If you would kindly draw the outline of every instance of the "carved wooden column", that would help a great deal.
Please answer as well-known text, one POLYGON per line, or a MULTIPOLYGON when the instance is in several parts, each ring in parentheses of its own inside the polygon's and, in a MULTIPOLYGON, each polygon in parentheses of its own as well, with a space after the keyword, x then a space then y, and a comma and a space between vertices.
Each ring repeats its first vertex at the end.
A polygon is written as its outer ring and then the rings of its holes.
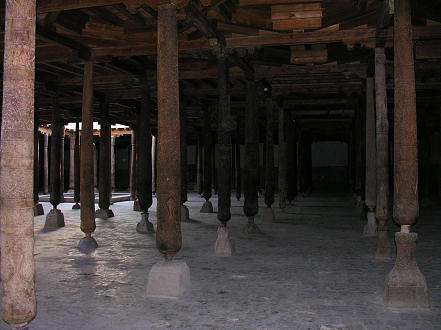
POLYGON ((52 122, 51 127, 52 133, 51 140, 51 144, 50 179, 51 190, 50 195, 50 201, 53 207, 53 209, 46 215, 45 228, 58 227, 64 227, 64 215, 57 207, 61 201, 61 191, 60 193, 61 185, 60 183, 61 179, 61 145, 61 129, 57 99, 55 99, 54 106, 52 109, 52 122))
POLYGON ((74 200, 75 204, 72 207, 72 209, 80 209, 80 203, 79 205, 80 199, 80 136, 79 119, 77 119, 76 122, 75 138, 74 163, 74 200))
POLYGON ((287 174, 286 195, 290 205, 294 200, 297 195, 297 156, 296 133, 296 126, 288 114, 289 120, 286 121, 286 144, 287 166, 287 174))
POLYGON ((178 53, 177 8, 175 4, 167 3, 161 3, 158 7, 158 20, 157 68, 158 86, 157 90, 158 108, 158 152, 157 223, 156 241, 158 250, 162 253, 166 260, 156 264, 150 270, 147 288, 147 296, 180 297, 190 286, 190 274, 188 266, 184 261, 172 260, 175 254, 182 248, 182 238, 180 224, 181 190, 181 164, 180 139, 179 90, 178 53))
MULTIPOLYGON (((97 148, 96 141, 94 141, 93 144, 93 181, 94 191, 95 193, 95 189, 98 185, 98 175, 97 177, 98 171, 98 160, 97 153, 98 149, 97 148)), ((95 138, 92 139, 95 140, 95 138)))
POLYGON ((130 199, 134 201, 136 198, 136 157, 135 140, 135 136, 136 136, 134 127, 133 129, 132 127, 131 142, 130 165, 130 176, 129 180, 130 192, 130 199))
POLYGON ((367 218, 367 222, 363 230, 363 236, 366 237, 376 236, 377 227, 375 215, 376 199, 376 155, 375 132, 375 119, 374 96, 374 82, 372 77, 368 77, 366 80, 366 153, 365 198, 365 204, 368 209, 367 218))
POLYGON ((108 116, 109 108, 108 100, 104 96, 104 100, 100 102, 101 117, 100 126, 100 138, 99 161, 99 178, 98 183, 99 187, 99 208, 95 213, 96 218, 103 218, 105 219, 114 216, 113 211, 109 209, 112 196, 111 187, 111 127, 108 116))
POLYGON ((151 149, 152 156, 151 160, 152 166, 152 192, 155 196, 156 195, 156 191, 157 185, 156 176, 157 172, 156 167, 156 160, 157 150, 156 146, 157 144, 157 140, 155 136, 153 134, 151 138, 152 140, 152 151, 151 149))
POLYGON ((285 125, 285 113, 283 105, 278 104, 278 139, 279 143, 278 148, 278 204, 279 208, 284 209, 286 206, 286 185, 287 169, 286 148, 285 125))
POLYGON ((142 91, 141 108, 137 115, 137 132, 138 156, 138 161, 136 167, 136 190, 140 208, 142 213, 141 220, 137 225, 136 230, 140 233, 153 233, 154 231, 153 225, 149 220, 149 215, 148 211, 152 204, 152 162, 151 145, 152 141, 151 136, 151 109, 150 86, 149 82, 145 80, 142 85, 142 91))
POLYGON ((181 154, 181 204, 182 202, 181 209, 181 222, 189 222, 190 218, 189 217, 189 211, 187 207, 184 203, 187 202, 187 152, 186 129, 186 125, 185 104, 184 100, 181 96, 180 105, 180 120, 181 124, 180 131, 181 137, 180 135, 181 147, 180 146, 181 154))
MULTIPOLYGON (((235 186, 237 200, 241 200, 242 190, 242 184, 241 179, 242 181, 241 170, 241 162, 240 145, 240 141, 239 134, 237 134, 237 140, 235 145, 236 163, 236 169, 235 167, 236 175, 236 188, 235 186)), ((238 130, 240 129, 239 120, 238 118, 237 123, 238 130)))
POLYGON ((354 119, 354 134, 355 144, 354 148, 355 152, 354 159, 355 167, 354 172, 354 180, 355 192, 357 196, 358 200, 358 205, 362 205, 362 197, 361 199, 362 191, 362 165, 363 167, 362 160, 362 118, 360 104, 360 100, 357 94, 352 96, 352 102, 355 114, 354 119))
POLYGON ((390 253, 391 247, 388 236, 387 223, 390 215, 389 204, 389 157, 388 138, 389 130, 387 102, 386 77, 386 65, 385 67, 386 57, 383 48, 375 48, 375 81, 376 103, 376 217, 379 223, 377 235, 377 241, 375 253, 375 258, 380 259, 390 258, 390 253))
POLYGON ((244 179, 244 191, 245 199, 243 208, 244 212, 248 219, 248 222, 243 231, 247 234, 257 233, 261 231, 254 222, 254 218, 258 212, 258 185, 259 149, 258 136, 259 132, 258 121, 258 114, 256 101, 257 95, 256 83, 254 81, 254 77, 247 77, 247 98, 245 116, 245 156, 244 179))
POLYGON ((75 179, 74 172, 74 168, 75 160, 74 162, 75 154, 75 136, 69 136, 69 190, 74 189, 74 183, 75 179))
POLYGON ((33 181, 34 101, 36 1, 13 0, 5 0, 5 19, 2 122, 1 133, 1 159, 0 184, 1 254, 2 303, 2 318, 12 328, 24 328, 36 316, 35 281, 33 203, 33 181))
POLYGON ((39 124, 38 117, 38 111, 37 107, 34 107, 34 158, 33 162, 34 166, 34 183, 33 181, 34 187, 33 193, 34 201, 34 216, 44 215, 43 206, 39 202, 39 135, 38 128, 39 124))
POLYGON ((65 139, 65 127, 66 126, 62 125, 60 131, 61 135, 60 148, 60 202, 63 203, 64 201, 65 179, 65 159, 64 155, 65 139))
POLYGON ((81 148, 80 184, 81 220, 81 230, 85 233, 85 237, 80 240, 78 247, 81 251, 86 252, 94 249, 98 247, 96 240, 90 235, 96 230, 95 215, 94 173, 94 157, 93 134, 93 62, 87 61, 84 65, 83 92, 82 107, 82 125, 81 148))
MULTIPOLYGON (((111 193, 115 187, 115 150, 116 136, 110 133, 110 164, 111 168, 110 166, 111 189, 111 193)), ((111 125, 110 127, 110 131, 111 133, 111 125)))
POLYGON ((231 217, 231 154, 232 150, 231 145, 231 132, 235 130, 235 122, 231 115, 230 105, 229 80, 229 69, 227 65, 227 58, 223 53, 218 56, 218 102, 218 170, 217 174, 218 188, 218 212, 217 219, 221 224, 218 229, 218 236, 214 248, 215 255, 220 256, 230 256, 235 252, 229 236, 227 224, 231 217))
POLYGON ((49 143, 49 137, 47 133, 45 133, 44 136, 44 143, 43 162, 43 193, 48 195, 49 191, 49 163, 48 159, 49 155, 48 149, 49 143))
POLYGON ((265 146, 266 152, 264 162, 265 160, 265 191, 264 200, 267 207, 268 208, 264 208, 261 218, 263 221, 272 222, 275 220, 274 211, 272 208, 272 204, 274 203, 274 145, 273 132, 274 128, 273 113, 273 102, 270 97, 266 97, 265 101, 266 117, 266 137, 265 146))
POLYGON ((410 232, 411 225, 415 223, 419 213, 418 198, 418 158, 415 79, 411 15, 411 0, 403 0, 394 2, 394 53, 395 99, 394 144, 394 220, 401 225, 401 232, 394 234, 397 248, 397 257, 395 265, 386 278, 384 298, 386 306, 390 308, 420 309, 429 308, 429 295, 425 279, 416 262, 415 254, 417 234, 410 232))
POLYGON ((209 105, 204 114, 203 140, 203 197, 205 201, 200 211, 202 213, 213 213, 213 207, 210 199, 212 195, 212 148, 211 123, 211 119, 212 105, 209 105))
POLYGON ((197 183, 196 185, 198 194, 202 196, 203 190, 203 142, 203 138, 202 133, 198 133, 197 146, 197 161, 196 159, 197 165, 197 183))

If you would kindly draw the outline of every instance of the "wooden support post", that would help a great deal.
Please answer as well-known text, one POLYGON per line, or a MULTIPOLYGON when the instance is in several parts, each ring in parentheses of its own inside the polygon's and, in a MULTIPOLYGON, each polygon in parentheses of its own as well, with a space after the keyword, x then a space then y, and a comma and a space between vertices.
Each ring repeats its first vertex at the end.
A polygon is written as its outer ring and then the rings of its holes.
POLYGON ((197 193, 202 196, 203 190, 203 155, 203 138, 202 133, 198 133, 197 146, 197 160, 196 158, 197 166, 197 181, 196 185, 197 189, 197 193))
POLYGON ((131 141, 130 165, 130 175, 129 179, 130 193, 130 199, 134 201, 136 198, 136 157, 135 138, 136 134, 135 133, 135 129, 132 128, 131 141))
POLYGON ((205 201, 200 211, 202 213, 213 213, 213 207, 210 201, 212 194, 212 148, 211 123, 211 119, 212 105, 209 105, 208 109, 204 113, 203 141, 204 144, 203 149, 203 197, 205 201))
POLYGON ((84 65, 83 92, 82 109, 82 125, 81 148, 80 184, 81 220, 81 230, 85 233, 85 237, 80 240, 78 247, 81 251, 87 252, 98 247, 96 240, 90 235, 96 230, 95 215, 94 173, 94 156, 93 133, 93 62, 87 61, 84 65))
POLYGON ((80 136, 79 119, 76 120, 75 140, 74 171, 74 200, 75 204, 72 207, 72 209, 80 209, 80 203, 79 205, 80 199, 80 136))
POLYGON ((230 241, 227 223, 231 218, 231 155, 232 151, 231 144, 231 133, 236 129, 234 120, 231 116, 230 104, 229 81, 229 69, 227 65, 227 58, 223 53, 218 56, 218 167, 217 171, 218 193, 218 212, 217 219, 221 224, 218 230, 218 236, 214 248, 215 254, 219 256, 231 256, 233 252, 233 246, 230 241))
POLYGON ((154 232, 153 225, 149 220, 149 215, 148 211, 152 204, 152 153, 151 124, 151 108, 150 85, 147 79, 142 83, 142 91, 141 108, 137 115, 137 124, 138 161, 136 167, 136 190, 140 208, 142 215, 141 221, 137 225, 136 230, 140 233, 145 233, 154 232))
POLYGON ((157 155, 157 147, 156 149, 157 144, 157 140, 155 136, 153 134, 152 137, 152 160, 151 158, 152 166, 152 193, 156 195, 157 183, 156 177, 157 175, 156 161, 157 155))
POLYGON ((60 133, 60 142, 59 146, 60 148, 60 191, 59 189, 60 195, 60 202, 63 203, 64 201, 65 181, 65 152, 64 154, 65 148, 65 126, 61 124, 60 133))
POLYGON ((394 219, 401 227, 401 232, 395 234, 397 249, 397 257, 395 265, 386 278, 384 298, 386 306, 390 308, 419 309, 429 308, 429 295, 425 279, 416 262, 415 254, 417 234, 410 232, 410 228, 415 222, 418 216, 419 209, 418 200, 418 154, 415 79, 411 16, 411 0, 403 0, 394 2, 395 13, 394 20, 394 53, 395 99, 394 142, 394 207, 393 211, 394 219))
POLYGON ((362 160, 362 118, 360 106, 360 100, 358 95, 353 95, 352 102, 354 109, 355 114, 354 119, 354 137, 355 141, 354 150, 355 153, 354 158, 355 167, 354 172, 354 180, 355 192, 358 197, 359 206, 361 205, 362 187, 362 165, 363 167, 362 160))
POLYGON ((109 110, 109 106, 107 98, 105 97, 100 103, 101 116, 100 127, 99 172, 99 178, 98 183, 99 187, 99 208, 95 213, 96 218, 103 218, 105 219, 114 216, 113 211, 109 209, 112 196, 111 187, 111 127, 108 114, 109 110))
POLYGON ((74 183, 75 179, 74 172, 75 160, 74 162, 75 156, 75 136, 69 136, 69 189, 74 189, 74 183))
MULTIPOLYGON (((242 187, 241 164, 240 141, 238 135, 235 147, 236 161, 236 169, 235 167, 236 175, 236 185, 235 190, 236 188, 236 196, 237 200, 241 200, 242 191, 242 187)), ((240 125, 238 121, 237 125, 239 130, 240 125)))
POLYGON ((372 77, 368 77, 366 80, 366 148, 365 152, 366 158, 365 169, 366 167, 365 178, 365 204, 368 210, 367 215, 367 222, 363 230, 363 237, 369 237, 376 236, 377 227, 375 214, 376 202, 376 159, 375 118, 374 95, 374 82, 372 77))
POLYGON ((272 209, 272 205, 274 202, 274 145, 273 132, 274 128, 273 113, 273 102, 271 97, 266 97, 265 101, 266 119, 266 132, 265 147, 266 151, 265 156, 265 191, 264 200, 267 207, 264 210, 261 218, 263 221, 272 222, 274 221, 274 210, 272 209))
POLYGON ((44 215, 44 211, 42 206, 39 202, 39 136, 38 127, 39 123, 38 116, 38 110, 36 106, 34 109, 34 164, 34 184, 33 188, 34 188, 33 192, 34 202, 34 216, 44 215))
POLYGON ((278 149, 278 205, 280 209, 284 209, 286 206, 286 183, 287 171, 286 148, 285 125, 285 112, 282 105, 278 104, 278 142, 279 140, 278 149))
POLYGON ((43 162, 43 193, 48 195, 49 191, 49 163, 48 159, 49 155, 48 149, 49 143, 49 137, 47 133, 45 133, 44 136, 44 143, 43 162))
POLYGON ((386 259, 390 258, 390 253, 391 247, 388 236, 387 226, 387 222, 390 216, 389 203, 389 145, 388 138, 389 130, 387 102, 386 77, 386 65, 385 67, 386 57, 383 48, 375 48, 375 82, 376 104, 376 195, 376 217, 379 223, 377 235, 377 241, 375 255, 375 259, 386 259))
MULTIPOLYGON (((110 171, 111 193, 115 187, 115 152, 116 136, 110 134, 110 171)), ((110 128, 110 133, 111 131, 111 127, 109 124, 110 128)))
POLYGON ((181 222, 189 222, 189 211, 187 207, 186 207, 184 203, 187 202, 187 149, 186 130, 186 126, 185 103, 182 97, 181 98, 180 107, 180 121, 181 125, 180 130, 180 140, 181 144, 180 148, 181 154, 181 204, 182 202, 181 209, 181 222))
POLYGON ((286 143, 287 165, 287 178, 286 195, 290 205, 294 200, 297 195, 297 156, 296 133, 296 128, 295 124, 291 118, 286 122, 286 143))
POLYGON ((33 200, 33 167, 34 115, 35 39, 36 9, 36 1, 6 0, 5 5, 5 19, 2 120, 1 133, 1 167, 0 176, 1 262, 2 296, 2 318, 12 328, 24 328, 36 316, 35 282, 33 200))
POLYGON ((245 116, 245 156, 244 179, 244 192, 245 200, 243 208, 245 216, 248 218, 248 222, 243 231, 247 234, 259 233, 261 231, 254 222, 254 218, 258 212, 258 185, 259 179, 258 175, 259 159, 259 147, 258 138, 259 134, 257 104, 257 91, 256 84, 253 77, 247 77, 247 98, 245 116))

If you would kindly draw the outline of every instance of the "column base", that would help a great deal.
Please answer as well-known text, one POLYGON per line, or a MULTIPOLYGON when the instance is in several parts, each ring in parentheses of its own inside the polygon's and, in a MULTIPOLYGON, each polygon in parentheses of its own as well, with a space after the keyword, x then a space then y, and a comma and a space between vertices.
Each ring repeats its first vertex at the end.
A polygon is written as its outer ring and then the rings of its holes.
POLYGON ((185 292, 189 290, 191 286, 190 273, 189 267, 187 265, 184 261, 176 261, 162 261, 153 265, 149 273, 147 288, 147 297, 174 299, 181 297, 185 292))
POLYGON ((135 200, 133 204, 133 211, 141 212, 142 211, 140 207, 139 201, 137 200, 135 200))
POLYGON ((386 228, 382 229, 377 230, 377 239, 375 253, 375 259, 391 259, 391 246, 388 235, 388 232, 386 228))
POLYGON ((429 309, 429 295, 425 278, 419 269, 415 257, 417 233, 411 233, 399 232, 395 234, 395 238, 397 249, 397 258, 394 266, 386 278, 384 294, 384 302, 386 307, 394 309, 429 309))
POLYGON ((262 232, 259 228, 254 222, 254 218, 253 217, 249 217, 249 221, 248 222, 242 230, 244 234, 261 234, 262 232))
POLYGON ((44 210, 42 204, 38 203, 34 205, 34 216, 37 216, 44 215, 44 210))
POLYGON ((270 223, 275 221, 275 218, 274 209, 270 207, 265 207, 265 209, 264 207, 261 215, 260 218, 263 222, 270 222, 270 223))
POLYGON ((155 230, 153 224, 148 220, 149 216, 149 214, 147 213, 142 213, 142 217, 140 222, 138 223, 136 227, 136 231, 139 233, 155 233, 155 230))
POLYGON ((80 204, 79 203, 75 203, 72 207, 73 210, 80 209, 80 204))
POLYGON ((86 237, 88 236, 81 238, 79 242, 77 247, 81 252, 86 253, 90 253, 94 251, 98 246, 97 242, 96 241, 93 237, 86 237))
POLYGON ((214 252, 216 256, 231 256, 234 252, 235 250, 233 245, 229 237, 229 231, 227 227, 225 226, 219 226, 217 232, 218 236, 214 246, 214 252))
POLYGON ((180 217, 181 222, 190 222, 189 211, 187 207, 188 206, 182 205, 181 206, 181 219, 180 217))
POLYGON ((370 211, 367 214, 367 222, 363 230, 363 237, 372 237, 376 236, 377 232, 376 216, 374 212, 370 211))
POLYGON ((205 201, 205 202, 202 207, 200 211, 200 213, 213 213, 213 207, 211 202, 209 201, 205 201))
POLYGON ((108 209, 98 209, 96 212, 95 217, 98 218, 102 218, 106 219, 112 217, 114 217, 114 214, 112 210, 108 209))
POLYGON ((52 228, 63 227, 65 226, 64 217, 63 213, 58 209, 51 209, 49 213, 47 214, 45 223, 44 228, 52 228))

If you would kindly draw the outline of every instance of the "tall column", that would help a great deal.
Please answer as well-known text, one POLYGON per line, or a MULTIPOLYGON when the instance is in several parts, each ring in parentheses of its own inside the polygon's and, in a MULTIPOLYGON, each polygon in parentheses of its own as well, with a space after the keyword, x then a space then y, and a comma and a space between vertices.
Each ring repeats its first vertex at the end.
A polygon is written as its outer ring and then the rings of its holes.
POLYGON ((74 173, 75 161, 75 136, 69 136, 69 156, 70 154, 69 161, 69 189, 74 189, 74 185, 75 177, 74 173))
POLYGON ((198 194, 202 195, 203 191, 203 156, 202 158, 203 150, 203 140, 202 133, 199 133, 197 143, 197 190, 198 194))
POLYGON ((39 124, 38 119, 38 110, 35 106, 34 111, 34 164, 34 188, 33 192, 34 202, 34 216, 44 215, 44 211, 42 206, 39 202, 39 135, 38 128, 39 124))
POLYGON ((97 177, 98 171, 98 166, 97 147, 95 141, 93 144, 93 181, 94 191, 95 193, 95 189, 98 185, 98 175, 97 177))
MULTIPOLYGON (((111 187, 111 191, 113 191, 115 187, 115 149, 116 137, 117 136, 109 134, 111 135, 110 142, 110 177, 111 187)), ((110 133, 111 131, 111 125, 110 127, 110 133)))
POLYGON ((96 218, 108 218, 114 216, 113 211, 109 209, 112 195, 111 172, 111 127, 108 116, 109 108, 108 100, 104 96, 104 100, 100 102, 101 113, 100 132, 99 168, 99 208, 95 213, 96 218))
POLYGON ((297 194, 297 156, 296 133, 296 127, 292 119, 290 118, 286 123, 286 144, 287 166, 287 175, 286 194, 289 204, 291 204, 295 198, 297 194))
POLYGON ((203 148, 203 197, 205 201, 200 211, 202 213, 213 213, 213 207, 210 201, 212 194, 212 150, 211 125, 211 118, 212 106, 210 105, 204 114, 203 140, 204 145, 203 148))
POLYGON ((83 92, 82 107, 82 125, 81 148, 80 185, 81 221, 81 230, 85 233, 85 237, 79 241, 78 248, 83 252, 88 252, 98 247, 96 240, 90 235, 96 230, 95 215, 94 173, 94 154, 93 131, 93 62, 87 61, 84 65, 83 92))
MULTIPOLYGON (((241 179, 242 181, 241 172, 241 163, 240 146, 240 142, 239 137, 238 135, 237 140, 235 145, 236 163, 236 169, 235 167, 236 175, 236 188, 235 186, 236 193, 236 197, 238 201, 240 200, 242 193, 242 184, 241 179)), ((239 123, 239 119, 237 123, 238 128, 238 130, 240 126, 239 123)))
POLYGON ((352 99, 352 102, 355 113, 354 120, 354 134, 355 144, 354 148, 355 152, 354 159, 355 167, 354 172, 354 180, 355 192, 358 197, 358 202, 360 206, 362 204, 361 199, 362 191, 362 147, 362 118, 360 106, 360 100, 358 96, 354 95, 352 99))
POLYGON ((180 145, 181 157, 181 204, 182 202, 181 209, 181 222, 189 222, 189 211, 187 207, 184 203, 187 202, 187 152, 186 129, 186 119, 184 101, 181 97, 180 108, 180 121, 181 125, 180 130, 180 139, 181 147, 180 145))
POLYGON ((135 139, 136 133, 135 135, 135 131, 132 127, 131 141, 131 145, 130 164, 130 176, 129 180, 130 192, 130 199, 134 201, 136 198, 136 154, 135 143, 135 139))
POLYGON ((1 256, 2 303, 2 319, 13 328, 23 328, 36 316, 34 246, 33 199, 33 151, 34 129, 33 124, 34 106, 35 38, 36 10, 36 1, 13 0, 5 0, 5 19, 2 122, 1 133, 1 157, 0 186, 1 256))
POLYGON ((416 262, 415 254, 417 234, 410 232, 411 225, 415 223, 419 213, 418 198, 418 159, 415 80, 411 16, 411 0, 403 0, 394 2, 394 53, 395 99, 394 142, 394 220, 401 225, 401 232, 395 234, 397 253, 396 263, 386 279, 384 297, 386 306, 390 308, 420 309, 429 307, 429 295, 425 279, 416 262))
POLYGON ((230 256, 235 252, 229 236, 227 224, 231 217, 231 154, 232 150, 231 145, 231 132, 235 130, 235 122, 231 115, 229 86, 229 69, 227 65, 227 57, 222 53, 217 56, 218 62, 218 154, 218 170, 217 174, 218 190, 218 211, 217 218, 220 223, 217 239, 214 248, 215 255, 220 256, 230 256))
POLYGON ((287 168, 286 149, 285 126, 285 112, 282 105, 278 105, 278 138, 279 142, 278 149, 278 204, 279 208, 284 209, 286 206, 286 186, 287 168))
POLYGON ((60 131, 61 135, 60 148, 60 202, 63 203, 64 201, 65 179, 65 159, 64 154, 65 134, 65 127, 63 124, 60 131))
POLYGON ((363 230, 363 236, 366 237, 376 236, 377 227, 375 215, 376 199, 376 155, 375 132, 375 119, 374 96, 374 82, 372 77, 368 77, 366 80, 366 153, 365 196, 365 204, 368 209, 367 216, 367 222, 363 230))
POLYGON ((270 97, 265 98, 266 120, 266 137, 265 146, 266 150, 265 165, 265 191, 264 200, 267 208, 265 208, 261 217, 263 221, 273 222, 275 218, 274 215, 274 210, 272 209, 272 205, 274 202, 274 149, 273 132, 274 128, 273 115, 273 102, 270 97))
POLYGON ((60 190, 61 186, 61 145, 61 130, 57 97, 55 97, 54 106, 52 110, 52 122, 51 127, 52 133, 51 140, 51 144, 50 179, 51 190, 50 195, 50 201, 53 207, 53 209, 46 215, 45 228, 60 227, 64 227, 64 215, 57 207, 61 201, 61 194, 60 190))
POLYGON ((156 172, 157 174, 156 165, 156 157, 157 151, 156 147, 157 141, 156 137, 153 135, 151 136, 152 142, 152 149, 151 147, 152 156, 151 160, 152 166, 152 193, 156 195, 156 185, 157 187, 156 180, 156 172))
POLYGON ((158 250, 162 253, 166 260, 154 265, 150 271, 147 292, 147 296, 177 297, 183 294, 190 286, 190 273, 187 264, 183 261, 171 260, 181 248, 182 242, 180 223, 181 189, 180 120, 179 113, 178 37, 176 14, 178 9, 175 4, 167 3, 158 5, 158 27, 157 68, 158 86, 157 90, 158 108, 158 149, 157 228, 156 241, 158 250))
POLYGON ((390 252, 391 248, 388 236, 387 223, 390 215, 389 204, 389 163, 388 159, 389 155, 388 140, 389 128, 387 102, 386 77, 386 66, 385 68, 386 57, 383 48, 375 48, 375 81, 376 103, 376 194, 376 217, 379 223, 377 235, 377 241, 375 253, 375 258, 380 259, 390 258, 390 252))
POLYGON ((243 208, 244 212, 248 219, 248 224, 243 228, 244 233, 250 234, 261 232, 254 222, 254 218, 258 212, 258 169, 259 165, 258 122, 258 116, 256 100, 257 95, 256 85, 254 81, 254 77, 248 77, 247 84, 247 101, 245 115, 245 157, 244 180, 244 191, 245 199, 243 208))
POLYGON ((48 156, 49 158, 48 147, 49 143, 48 142, 48 134, 44 133, 44 144, 43 163, 43 193, 48 195, 49 191, 49 165, 48 156))
POLYGON ((149 220, 149 215, 148 211, 152 204, 152 152, 151 125, 151 109, 150 86, 149 82, 145 80, 142 85, 142 91, 141 108, 137 115, 137 132, 138 154, 138 160, 136 168, 136 188, 140 209, 142 213, 141 220, 137 225, 136 230, 140 233, 145 233, 154 232, 153 224, 149 220))
POLYGON ((76 122, 75 138, 74 163, 74 200, 75 204, 72 207, 72 209, 80 209, 80 204, 79 206, 80 198, 80 136, 79 119, 77 119, 76 122))

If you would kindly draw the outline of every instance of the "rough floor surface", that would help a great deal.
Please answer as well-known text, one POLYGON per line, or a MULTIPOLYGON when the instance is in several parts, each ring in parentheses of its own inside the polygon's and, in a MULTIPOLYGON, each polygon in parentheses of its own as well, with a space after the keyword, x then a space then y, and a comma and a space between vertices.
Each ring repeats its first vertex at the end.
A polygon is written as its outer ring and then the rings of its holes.
MULTIPOLYGON (((440 224, 441 206, 423 207, 418 224, 414 228, 419 235, 417 243, 417 260, 429 288, 431 309, 427 311, 392 311, 385 308, 382 301, 384 280, 394 261, 374 260, 375 238, 361 238, 364 223, 352 197, 345 195, 299 197, 295 204, 282 211, 276 208, 276 223, 262 223, 257 216, 256 222, 264 234, 245 236, 241 231, 247 221, 242 212, 243 201, 232 200, 232 220, 228 223, 231 238, 236 248, 236 254, 231 257, 214 257, 213 247, 217 236, 218 221, 215 214, 199 213, 204 200, 194 194, 189 194, 189 207, 191 222, 183 223, 183 248, 177 258, 185 260, 190 268, 192 284, 191 290, 181 299, 174 301, 146 298, 147 276, 152 265, 162 259, 156 249, 154 235, 136 233, 136 226, 142 214, 132 211, 132 202, 115 203, 112 207, 116 217, 97 220, 97 228, 94 235, 100 247, 90 255, 83 254, 76 248, 83 235, 80 229, 80 211, 71 209, 72 203, 61 204, 60 208, 64 214, 66 226, 52 231, 43 231, 45 216, 35 217, 36 289, 37 293, 38 315, 31 325, 31 329, 218 329, 441 329, 441 228, 440 224)), ((156 225, 156 203, 153 204, 150 220, 156 225)), ((389 223, 389 238, 399 228, 389 223)), ((46 214, 50 208, 50 203, 43 203, 46 214)), ((217 210, 217 200, 213 198, 214 209, 217 210)), ((1 323, 0 329, 7 329, 6 323, 1 323)))

